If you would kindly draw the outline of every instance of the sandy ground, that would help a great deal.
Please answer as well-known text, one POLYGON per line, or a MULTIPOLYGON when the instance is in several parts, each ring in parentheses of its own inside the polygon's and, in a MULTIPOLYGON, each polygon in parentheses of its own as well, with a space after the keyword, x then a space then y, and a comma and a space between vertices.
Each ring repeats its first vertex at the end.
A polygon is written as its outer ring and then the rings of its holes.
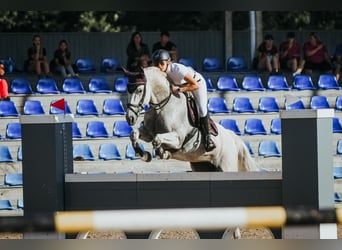
MULTIPOLYGON (((242 228, 240 229, 241 235, 241 239, 272 239, 273 235, 268 228, 258 228, 252 229, 242 228)), ((198 239, 197 234, 193 230, 189 229, 187 230, 179 230, 175 231, 165 230, 160 233, 159 239, 198 239)), ((87 237, 87 239, 125 239, 125 235, 121 232, 115 231, 111 231, 107 232, 90 232, 87 237)), ((0 233, 0 239, 22 239, 23 235, 20 233, 0 233)), ((338 239, 342 239, 342 225, 339 225, 337 231, 338 239)))

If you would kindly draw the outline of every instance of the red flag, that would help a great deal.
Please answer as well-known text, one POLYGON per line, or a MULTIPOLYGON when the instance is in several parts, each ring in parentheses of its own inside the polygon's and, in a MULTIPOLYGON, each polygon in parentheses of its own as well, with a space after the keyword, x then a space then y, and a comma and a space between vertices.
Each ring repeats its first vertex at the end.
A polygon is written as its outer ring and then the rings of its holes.
POLYGON ((65 112, 66 112, 66 107, 64 98, 61 99, 56 101, 52 103, 51 102, 51 106, 62 110, 65 112))

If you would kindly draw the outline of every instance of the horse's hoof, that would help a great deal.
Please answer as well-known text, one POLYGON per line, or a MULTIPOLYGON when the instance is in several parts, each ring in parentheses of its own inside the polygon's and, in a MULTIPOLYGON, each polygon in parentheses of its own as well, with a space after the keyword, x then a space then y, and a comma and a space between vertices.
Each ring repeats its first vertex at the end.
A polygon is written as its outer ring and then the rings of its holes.
POLYGON ((147 162, 151 162, 152 158, 152 156, 150 152, 144 152, 141 158, 143 161, 147 162))
POLYGON ((161 140, 157 138, 155 138, 152 142, 153 147, 156 148, 160 148, 161 144, 161 140))

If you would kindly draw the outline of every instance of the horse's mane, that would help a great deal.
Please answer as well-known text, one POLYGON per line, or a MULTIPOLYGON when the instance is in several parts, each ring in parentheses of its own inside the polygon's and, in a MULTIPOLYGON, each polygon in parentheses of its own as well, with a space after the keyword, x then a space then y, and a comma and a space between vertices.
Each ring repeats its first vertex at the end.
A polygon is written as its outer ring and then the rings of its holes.
POLYGON ((144 68, 144 72, 146 77, 149 81, 154 81, 161 82, 168 81, 166 77, 167 76, 165 72, 160 71, 159 68, 158 68, 154 66, 149 66, 151 67, 144 68))

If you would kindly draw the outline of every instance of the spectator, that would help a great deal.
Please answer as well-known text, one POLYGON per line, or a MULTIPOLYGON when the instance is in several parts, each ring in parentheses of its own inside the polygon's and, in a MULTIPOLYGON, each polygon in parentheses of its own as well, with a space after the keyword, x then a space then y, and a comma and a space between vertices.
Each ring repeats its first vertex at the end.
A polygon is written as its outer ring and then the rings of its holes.
POLYGON ((5 66, 2 64, 0 64, 0 101, 9 101, 10 99, 8 92, 8 85, 7 81, 4 77, 5 71, 5 66))
POLYGON ((311 74, 313 70, 316 70, 320 72, 328 73, 332 73, 332 69, 331 60, 330 60, 326 46, 318 38, 316 33, 315 32, 311 32, 308 37, 308 41, 304 43, 303 47, 304 61, 305 59, 304 72, 307 74, 311 74))
POLYGON ((52 76, 51 72, 50 71, 49 62, 48 62, 46 49, 42 46, 41 37, 37 34, 33 36, 32 41, 32 45, 28 50, 28 71, 30 72, 34 72, 38 75, 38 79, 42 77, 42 72, 44 72, 46 76, 52 76))
POLYGON ((63 39, 64 40, 60 40, 58 47, 55 51, 54 54, 54 58, 52 62, 53 67, 55 71, 60 72, 64 78, 69 77, 73 77, 78 76, 74 71, 71 61, 71 53, 69 49, 67 41, 63 39))
POLYGON ((152 53, 157 50, 162 49, 167 50, 169 53, 171 57, 171 61, 173 62, 177 62, 178 58, 177 52, 177 48, 175 44, 168 39, 170 39, 170 35, 168 31, 162 31, 160 34, 160 41, 153 44, 152 53))
POLYGON ((337 81, 339 81, 340 77, 341 68, 342 62, 342 42, 336 46, 333 58, 333 63, 334 73, 336 77, 337 81))
POLYGON ((303 69, 304 65, 304 61, 302 57, 301 56, 301 47, 299 43, 296 39, 295 37, 295 33, 293 32, 288 32, 285 41, 281 42, 280 47, 279 45, 280 65, 281 69, 290 69, 292 73, 297 74, 301 73, 303 69))
POLYGON ((272 35, 270 34, 266 34, 264 38, 264 40, 258 47, 257 52, 258 50, 257 63, 257 69, 260 70, 266 70, 271 73, 272 72, 277 73, 279 70, 279 55, 277 46, 274 45, 274 39, 272 35))
POLYGON ((135 71, 139 70, 140 67, 146 67, 150 65, 150 52, 148 46, 144 43, 143 42, 142 36, 140 32, 136 31, 137 32, 132 33, 130 41, 127 47, 126 52, 128 57, 127 62, 127 69, 131 71, 135 71))

